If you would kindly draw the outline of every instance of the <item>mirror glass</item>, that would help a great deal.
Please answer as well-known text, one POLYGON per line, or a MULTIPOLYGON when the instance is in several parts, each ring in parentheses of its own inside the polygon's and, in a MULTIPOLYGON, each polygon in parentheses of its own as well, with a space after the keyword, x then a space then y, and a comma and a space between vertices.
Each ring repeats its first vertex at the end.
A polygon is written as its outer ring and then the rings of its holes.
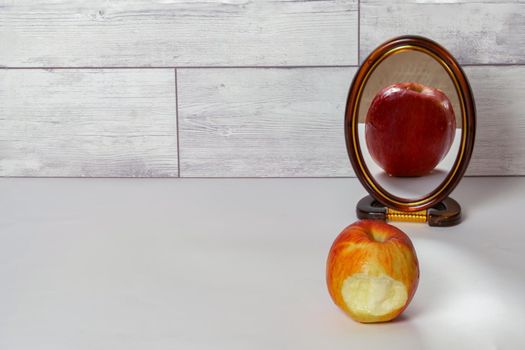
POLYGON ((365 165, 377 184, 391 194, 404 200, 416 200, 424 197, 437 188, 444 180, 453 167, 459 152, 462 136, 462 112, 458 92, 451 77, 439 61, 427 53, 411 49, 397 50, 385 58, 377 65, 365 82, 359 102, 358 121, 359 144, 365 165))

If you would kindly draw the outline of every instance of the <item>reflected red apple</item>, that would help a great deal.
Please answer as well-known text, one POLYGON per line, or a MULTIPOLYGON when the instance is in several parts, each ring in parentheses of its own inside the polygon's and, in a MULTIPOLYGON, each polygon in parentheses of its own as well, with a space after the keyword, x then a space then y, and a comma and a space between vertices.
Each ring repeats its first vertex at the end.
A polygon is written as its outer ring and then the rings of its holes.
POLYGON ((372 101, 366 117, 365 126, 365 138, 369 153, 376 163, 387 173, 392 176, 422 176, 431 172, 447 154, 454 140, 456 126, 455 115, 450 100, 441 90, 413 82, 405 82, 391 85, 378 92, 372 101))

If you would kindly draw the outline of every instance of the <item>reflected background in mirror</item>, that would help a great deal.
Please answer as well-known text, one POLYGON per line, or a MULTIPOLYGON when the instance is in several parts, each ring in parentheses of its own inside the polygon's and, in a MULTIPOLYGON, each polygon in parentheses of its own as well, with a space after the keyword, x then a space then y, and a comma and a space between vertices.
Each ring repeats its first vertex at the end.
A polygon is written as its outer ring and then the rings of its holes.
POLYGON ((371 176, 385 190, 395 196, 407 200, 416 200, 424 197, 437 188, 443 181, 451 170, 458 155, 461 143, 462 129, 462 112, 457 91, 452 80, 445 69, 438 61, 428 54, 414 50, 400 50, 381 61, 372 73, 366 82, 359 103, 359 121, 358 126, 359 142, 363 158, 371 176), (365 137, 365 121, 372 101, 378 92, 390 85, 403 82, 415 82, 423 85, 441 90, 449 99, 454 111, 456 120, 456 127, 454 140, 447 154, 429 174, 416 177, 397 177, 388 175, 371 157, 365 137))

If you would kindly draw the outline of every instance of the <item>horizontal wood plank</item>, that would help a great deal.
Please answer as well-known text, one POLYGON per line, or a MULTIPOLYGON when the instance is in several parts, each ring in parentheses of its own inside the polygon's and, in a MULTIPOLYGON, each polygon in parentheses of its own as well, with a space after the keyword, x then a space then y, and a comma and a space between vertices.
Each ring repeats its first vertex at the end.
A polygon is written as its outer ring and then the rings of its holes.
POLYGON ((101 177, 137 177, 178 176, 175 93, 175 75, 173 69, 146 70, 0 70, 0 176, 58 176, 101 177))
POLYGON ((246 69, 240 70, 218 69, 201 69, 179 70, 179 120, 181 177, 285 177, 346 176, 352 173, 344 143, 343 120, 346 96, 355 68, 325 68, 321 69, 246 69))
POLYGON ((357 0, 335 1, 283 1, 261 0, 218 1, 154 0, 109 1, 103 0, 82 1, 60 0, 52 1, 34 0, 0 1, 0 66, 20 67, 127 67, 218 66, 307 65, 357 65, 357 0))
MULTIPOLYGON (((348 88, 355 70, 350 68, 317 69, 249 69, 239 70, 217 69, 195 69, 181 70, 179 74, 179 112, 181 177, 309 177, 354 176, 346 152, 343 127, 344 110, 348 88)), ((467 174, 472 175, 525 175, 525 99, 525 66, 486 67, 466 67, 466 72, 472 85, 477 103, 478 125, 475 149, 467 174)))
POLYGON ((525 63, 524 49, 525 45, 525 2, 518 0, 482 0, 476 1, 456 0, 360 0, 360 61, 362 62, 371 51, 383 42, 395 36, 413 34, 426 36, 444 45, 462 63, 525 63))

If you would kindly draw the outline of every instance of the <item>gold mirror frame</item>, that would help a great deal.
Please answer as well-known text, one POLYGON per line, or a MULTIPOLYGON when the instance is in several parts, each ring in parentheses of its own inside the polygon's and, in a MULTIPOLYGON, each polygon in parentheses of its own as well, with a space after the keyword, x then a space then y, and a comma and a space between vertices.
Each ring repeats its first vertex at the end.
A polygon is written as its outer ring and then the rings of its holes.
POLYGON ((475 106, 472 92, 466 76, 460 66, 451 54, 440 45, 429 39, 418 36, 402 36, 390 40, 381 45, 368 56, 355 75, 348 96, 345 114, 345 135, 347 151, 356 175, 372 197, 391 211, 395 210, 403 212, 421 212, 433 207, 444 200, 452 191, 459 182, 464 174, 470 160, 474 144, 476 123, 475 106), (446 70, 456 89, 461 107, 462 130, 460 148, 458 155, 450 171, 440 185, 424 197, 413 199, 404 199, 391 194, 378 184, 371 175, 364 161, 360 146, 358 134, 358 114, 363 90, 371 75, 381 62, 390 56, 408 50, 415 50, 431 56, 446 70))

